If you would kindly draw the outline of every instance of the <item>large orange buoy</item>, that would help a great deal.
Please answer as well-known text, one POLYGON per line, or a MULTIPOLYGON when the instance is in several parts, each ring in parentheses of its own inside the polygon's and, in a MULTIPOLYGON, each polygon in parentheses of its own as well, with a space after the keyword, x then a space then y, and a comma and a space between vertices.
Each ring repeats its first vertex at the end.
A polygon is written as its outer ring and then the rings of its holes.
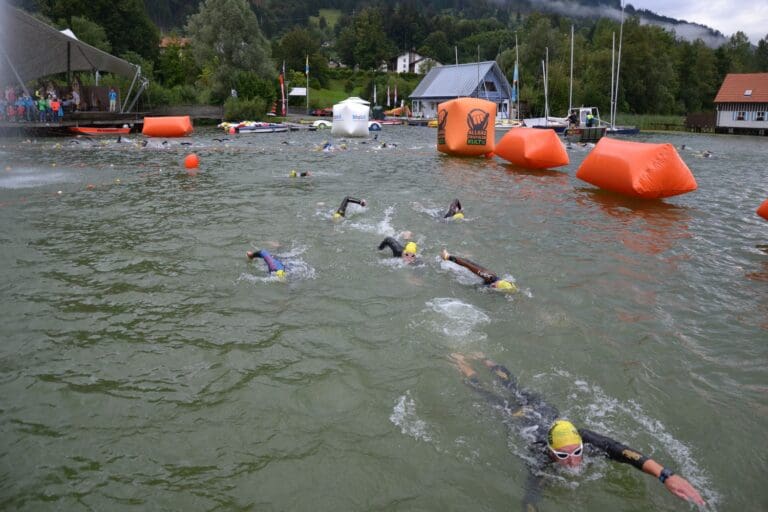
POLYGON ((462 97, 444 102, 438 105, 438 120, 437 149, 442 152, 453 155, 470 156, 486 155, 494 150, 496 106, 494 102, 473 98, 462 97))
POLYGON ((199 158, 196 154, 192 153, 192 154, 187 155, 184 160, 184 164, 187 169, 194 169, 199 167, 199 158))
POLYGON ((569 157, 562 143, 553 129, 541 129, 521 127, 512 128, 504 135, 496 146, 494 151, 496 155, 518 166, 533 169, 543 169, 562 166, 569 164, 569 157))
POLYGON ((193 127, 189 116, 170 116, 166 117, 145 117, 143 124, 142 134, 152 137, 181 137, 189 135, 193 132, 193 127))
POLYGON ((758 208, 756 212, 759 215, 765 219, 768 220, 768 199, 766 199, 758 208))
POLYGON ((649 199, 662 198, 686 193, 697 189, 697 183, 690 170, 670 143, 656 144, 625 141, 603 137, 579 167, 576 177, 600 188, 631 196, 649 199))

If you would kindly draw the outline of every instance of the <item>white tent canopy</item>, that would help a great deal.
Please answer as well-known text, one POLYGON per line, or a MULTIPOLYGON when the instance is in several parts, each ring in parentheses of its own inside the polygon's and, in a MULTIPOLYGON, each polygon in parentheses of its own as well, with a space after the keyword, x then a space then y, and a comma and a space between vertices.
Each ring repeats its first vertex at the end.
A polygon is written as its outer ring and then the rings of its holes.
POLYGON ((6 2, 0 0, 0 85, 18 82, 22 85, 32 80, 50 75, 72 71, 105 71, 135 79, 134 83, 140 72, 140 67, 103 51, 57 30, 19 9, 8 6, 6 2))

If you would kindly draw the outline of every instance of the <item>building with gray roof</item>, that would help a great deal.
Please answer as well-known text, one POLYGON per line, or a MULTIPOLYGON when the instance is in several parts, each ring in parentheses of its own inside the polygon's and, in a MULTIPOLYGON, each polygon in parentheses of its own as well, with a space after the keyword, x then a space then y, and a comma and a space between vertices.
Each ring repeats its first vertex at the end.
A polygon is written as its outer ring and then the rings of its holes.
POLYGON ((497 103, 497 118, 509 118, 512 105, 512 89, 506 77, 494 60, 484 62, 455 65, 446 65, 432 68, 429 72, 414 90, 409 97, 412 101, 412 111, 414 115, 426 118, 436 118, 438 105, 445 101, 459 97, 475 97, 497 103))

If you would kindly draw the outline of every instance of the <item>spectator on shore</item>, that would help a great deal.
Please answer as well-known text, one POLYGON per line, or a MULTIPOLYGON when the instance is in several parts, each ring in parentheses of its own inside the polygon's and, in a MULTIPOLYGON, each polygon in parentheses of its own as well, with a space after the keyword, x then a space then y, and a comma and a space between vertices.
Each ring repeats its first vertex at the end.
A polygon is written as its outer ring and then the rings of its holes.
POLYGON ((116 112, 117 97, 117 93, 114 88, 115 87, 110 87, 108 95, 109 103, 109 111, 112 112, 116 112))

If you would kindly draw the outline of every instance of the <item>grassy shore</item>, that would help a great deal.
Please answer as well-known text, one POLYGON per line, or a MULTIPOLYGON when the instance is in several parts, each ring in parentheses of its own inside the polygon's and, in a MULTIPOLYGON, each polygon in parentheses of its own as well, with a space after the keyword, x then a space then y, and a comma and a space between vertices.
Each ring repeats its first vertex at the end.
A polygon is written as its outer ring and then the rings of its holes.
POLYGON ((672 115, 647 115, 625 114, 617 114, 616 125, 624 125, 635 126, 645 131, 650 130, 681 131, 685 131, 685 117, 672 115))

